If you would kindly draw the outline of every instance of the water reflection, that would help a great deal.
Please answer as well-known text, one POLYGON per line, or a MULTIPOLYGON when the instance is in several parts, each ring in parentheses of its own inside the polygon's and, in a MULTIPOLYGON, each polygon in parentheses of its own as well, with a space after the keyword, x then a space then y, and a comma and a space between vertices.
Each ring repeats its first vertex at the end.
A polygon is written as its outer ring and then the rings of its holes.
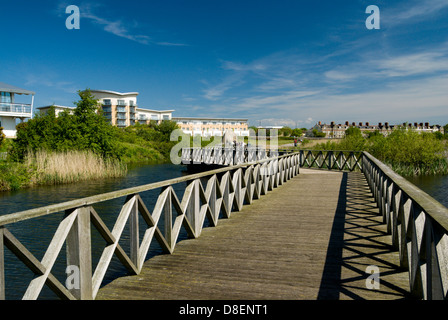
MULTIPOLYGON (((0 215, 7 214, 104 193, 179 177, 187 174, 184 167, 170 164, 162 164, 160 165, 136 165, 129 169, 128 175, 122 178, 97 180, 68 185, 48 186, 11 192, 0 193, 0 215)), ((14 234, 37 259, 42 260, 46 250, 61 220, 64 216, 63 212, 6 226, 14 234)), ((15 300, 22 298, 29 283, 35 275, 25 267, 9 250, 5 250, 6 298, 15 300)), ((94 208, 111 231, 123 205, 125 198, 119 198, 94 205, 94 208)), ((92 226, 92 258, 94 267, 99 259, 106 243, 97 231, 92 226)), ((125 275, 127 271, 115 256, 111 263, 104 282, 107 283, 119 276, 125 275)), ((63 247, 52 272, 62 284, 65 284, 65 247, 63 247)), ((140 195, 151 212, 161 190, 153 190, 140 195)), ((120 244, 127 253, 129 253, 128 234, 129 228, 125 228, 120 244)), ((154 239, 147 257, 161 253, 161 249, 154 239)), ((185 183, 181 183, 173 186, 178 198, 182 199, 185 183)), ((44 289, 39 299, 52 299, 57 297, 48 289, 44 289)), ((146 225, 140 216, 140 238, 142 238, 146 225)), ((163 228, 163 219, 158 224, 159 228, 163 228)), ((185 238, 186 234, 182 233, 181 239, 185 238)))

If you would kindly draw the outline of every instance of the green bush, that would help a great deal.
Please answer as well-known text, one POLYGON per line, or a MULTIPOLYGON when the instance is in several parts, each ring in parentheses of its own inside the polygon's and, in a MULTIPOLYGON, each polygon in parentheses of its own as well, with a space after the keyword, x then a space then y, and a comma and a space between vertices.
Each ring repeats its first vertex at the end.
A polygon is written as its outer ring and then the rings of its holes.
POLYGON ((6 137, 4 133, 3 134, 3 129, 5 128, 1 127, 0 128, 0 148, 1 148, 3 144, 6 139, 6 137))
POLYGON ((417 131, 401 128, 393 131, 386 137, 378 133, 371 133, 365 138, 355 130, 351 130, 339 143, 329 142, 316 145, 313 149, 320 150, 342 150, 367 151, 380 160, 389 165, 397 172, 404 175, 435 174, 448 174, 448 160, 447 160, 445 143, 438 135, 431 133, 418 133, 417 131))
POLYGON ((33 176, 34 170, 28 167, 21 163, 0 162, 0 191, 17 190, 21 188, 30 184, 33 176))
POLYGON ((21 162, 29 151, 35 152, 38 150, 57 151, 80 150, 90 150, 104 158, 118 158, 113 137, 113 128, 98 110, 98 101, 94 99, 89 89, 77 92, 81 98, 77 103, 73 115, 66 111, 61 113, 56 118, 54 108, 50 108, 49 113, 42 115, 38 115, 34 118, 17 126, 17 137, 14 141, 11 152, 12 159, 21 162))

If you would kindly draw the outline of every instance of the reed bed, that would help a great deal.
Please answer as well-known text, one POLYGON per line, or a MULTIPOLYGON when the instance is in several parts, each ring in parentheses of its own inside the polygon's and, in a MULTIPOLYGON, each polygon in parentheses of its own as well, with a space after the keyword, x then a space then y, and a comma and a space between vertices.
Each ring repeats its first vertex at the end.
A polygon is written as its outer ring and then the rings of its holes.
POLYGON ((49 152, 44 150, 40 150, 36 152, 29 152, 25 160, 25 164, 36 171, 34 184, 58 184, 71 183, 86 180, 105 178, 113 178, 125 176, 127 172, 127 167, 117 160, 104 159, 100 156, 90 151, 79 151, 49 152))

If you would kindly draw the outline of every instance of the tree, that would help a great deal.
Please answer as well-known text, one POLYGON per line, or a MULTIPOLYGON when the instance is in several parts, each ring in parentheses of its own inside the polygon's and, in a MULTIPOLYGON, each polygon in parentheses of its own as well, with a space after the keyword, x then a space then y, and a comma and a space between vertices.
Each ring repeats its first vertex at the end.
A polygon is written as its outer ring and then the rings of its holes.
POLYGON ((74 111, 74 115, 81 121, 85 121, 98 111, 99 104, 98 100, 95 99, 90 90, 91 89, 87 89, 83 91, 78 91, 78 95, 80 96, 80 100, 77 102, 75 102, 76 107, 74 111))
POLYGON ((286 137, 292 136, 291 135, 293 130, 289 127, 287 126, 285 126, 279 130, 279 134, 281 134, 286 137))
POLYGON ((378 137, 383 137, 383 135, 378 131, 380 130, 374 130, 376 131, 371 131, 367 132, 367 136, 370 140, 371 139, 378 137))
POLYGON ((363 137, 362 136, 361 130, 357 127, 352 126, 347 129, 346 128, 345 135, 348 136, 359 136, 363 137))
POLYGON ((320 133, 317 129, 313 129, 312 132, 314 137, 324 137, 326 136, 325 133, 321 132, 320 133))
POLYGON ((5 128, 1 127, 0 128, 0 147, 1 147, 6 138, 5 134, 3 133, 3 129, 5 128))
POLYGON ((79 150, 87 149, 92 151, 105 157, 117 158, 118 156, 114 147, 114 142, 113 137, 114 135, 112 126, 102 114, 102 112, 99 108, 99 102, 94 97, 89 89, 82 91, 77 91, 80 97, 79 101, 75 103, 77 107, 75 108, 74 115, 74 124, 78 131, 76 136, 76 140, 79 150))
POLYGON ((292 130, 290 136, 293 136, 298 137, 302 136, 303 132, 302 129, 296 128, 292 130))

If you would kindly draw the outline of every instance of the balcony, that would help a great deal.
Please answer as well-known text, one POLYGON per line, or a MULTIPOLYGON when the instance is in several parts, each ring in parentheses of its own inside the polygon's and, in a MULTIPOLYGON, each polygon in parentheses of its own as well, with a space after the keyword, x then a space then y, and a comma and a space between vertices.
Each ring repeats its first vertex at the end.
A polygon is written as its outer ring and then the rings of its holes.
POLYGON ((8 116, 27 116, 31 117, 32 109, 30 104, 26 104, 6 103, 2 102, 1 104, 0 102, 0 115, 8 116))
POLYGON ((117 113, 125 113, 126 111, 125 107, 119 106, 118 105, 116 109, 117 113))

